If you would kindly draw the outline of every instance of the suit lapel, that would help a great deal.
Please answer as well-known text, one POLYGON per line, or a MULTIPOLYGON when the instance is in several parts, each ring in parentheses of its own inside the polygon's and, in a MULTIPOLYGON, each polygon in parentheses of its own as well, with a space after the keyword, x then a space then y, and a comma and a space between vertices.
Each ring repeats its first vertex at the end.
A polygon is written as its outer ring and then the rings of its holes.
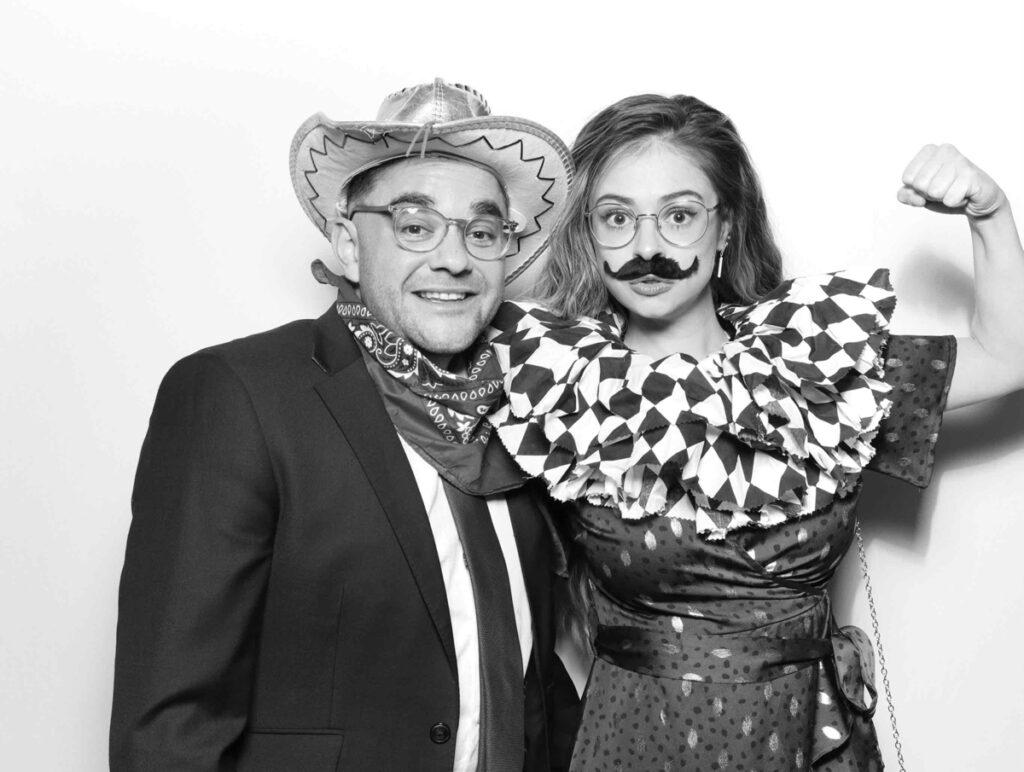
POLYGON ((421 595, 444 647, 452 673, 458 677, 449 608, 433 535, 415 480, 385 407, 365 367, 358 349, 343 322, 332 308, 317 321, 314 360, 330 377, 316 386, 316 390, 358 458, 363 471, 375 492, 418 585, 421 595))

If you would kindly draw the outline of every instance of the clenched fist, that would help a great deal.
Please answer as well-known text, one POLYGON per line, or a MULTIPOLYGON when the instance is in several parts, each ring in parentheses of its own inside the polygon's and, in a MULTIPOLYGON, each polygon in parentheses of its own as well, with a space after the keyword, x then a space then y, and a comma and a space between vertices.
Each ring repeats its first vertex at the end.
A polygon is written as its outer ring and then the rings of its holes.
POLYGON ((902 176, 903 187, 897 193, 898 200, 907 205, 927 208, 946 213, 965 214, 970 217, 981 218, 992 214, 1005 204, 1005 194, 989 175, 976 166, 951 144, 936 145, 930 144, 924 146, 909 163, 902 176))

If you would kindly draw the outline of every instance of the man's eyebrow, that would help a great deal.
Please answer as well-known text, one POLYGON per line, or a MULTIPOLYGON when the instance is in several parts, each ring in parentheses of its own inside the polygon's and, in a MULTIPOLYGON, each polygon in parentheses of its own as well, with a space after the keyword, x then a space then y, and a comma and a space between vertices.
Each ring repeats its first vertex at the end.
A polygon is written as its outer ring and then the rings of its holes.
POLYGON ((433 208, 436 202, 431 197, 421 193, 413 192, 406 192, 398 195, 389 202, 389 206, 405 204, 433 208))
POLYGON ((498 203, 491 199, 481 199, 471 203, 470 211, 476 215, 491 215, 504 219, 505 215, 498 203))
MULTIPOLYGON (((389 206, 402 205, 410 205, 434 208, 437 202, 431 197, 425 194, 417 192, 406 192, 398 195, 389 202, 389 206)), ((471 215, 491 215, 499 217, 505 217, 502 207, 492 199, 480 199, 473 202, 469 208, 471 215)))

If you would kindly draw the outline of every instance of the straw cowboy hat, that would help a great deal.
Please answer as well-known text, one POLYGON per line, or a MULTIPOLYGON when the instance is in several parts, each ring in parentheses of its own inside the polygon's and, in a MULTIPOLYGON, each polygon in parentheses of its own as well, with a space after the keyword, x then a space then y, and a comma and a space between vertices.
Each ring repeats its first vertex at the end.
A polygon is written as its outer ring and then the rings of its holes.
POLYGON ((492 116, 484 96, 466 85, 447 83, 439 78, 430 83, 405 88, 385 98, 374 121, 334 121, 319 113, 306 120, 296 133, 290 152, 291 178, 300 203, 310 220, 329 239, 332 220, 345 210, 344 192, 347 184, 360 173, 393 159, 439 154, 463 158, 491 169, 502 183, 510 203, 510 218, 518 223, 517 233, 506 259, 506 297, 514 297, 527 291, 536 279, 551 229, 563 210, 574 171, 568 149, 556 135, 537 123, 516 117, 492 116))

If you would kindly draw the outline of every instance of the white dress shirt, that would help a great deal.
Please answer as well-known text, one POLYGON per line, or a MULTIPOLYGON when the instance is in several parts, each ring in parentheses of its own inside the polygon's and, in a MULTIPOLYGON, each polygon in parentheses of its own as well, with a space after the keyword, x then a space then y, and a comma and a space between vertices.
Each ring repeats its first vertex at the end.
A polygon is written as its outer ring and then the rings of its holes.
MULTIPOLYGON (((477 616, 471 580, 455 522, 438 472, 399 436, 417 483, 434 537, 447 596, 456 655, 459 686, 460 709, 459 722, 455 737, 455 760, 453 772, 476 772, 479 748, 481 699, 477 616)), ((508 506, 504 496, 498 495, 486 499, 507 568, 517 629, 525 674, 532 648, 532 620, 518 551, 513 532, 508 506)))

